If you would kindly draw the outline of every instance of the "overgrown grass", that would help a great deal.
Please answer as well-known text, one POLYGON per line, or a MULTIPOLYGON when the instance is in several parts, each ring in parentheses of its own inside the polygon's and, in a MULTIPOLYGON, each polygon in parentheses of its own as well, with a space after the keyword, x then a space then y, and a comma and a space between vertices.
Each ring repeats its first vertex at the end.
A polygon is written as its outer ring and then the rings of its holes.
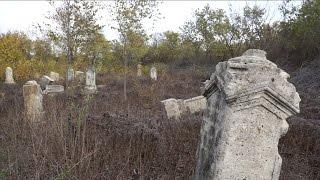
MULTIPOLYGON (((14 86, 1 86, 0 91, 6 94, 0 99, 0 178, 9 179, 191 179, 196 165, 196 154, 202 117, 202 113, 194 115, 186 115, 178 121, 167 119, 163 108, 160 103, 161 100, 173 97, 178 98, 189 98, 199 95, 201 83, 209 74, 203 71, 189 70, 178 70, 161 73, 159 80, 155 82, 146 77, 136 78, 136 72, 131 72, 128 76, 128 100, 124 102, 123 93, 123 83, 122 74, 112 73, 98 74, 98 84, 107 85, 99 88, 99 93, 91 96, 86 96, 80 93, 80 89, 75 88, 71 93, 44 97, 44 102, 46 113, 44 122, 37 124, 29 124, 24 118, 23 111, 22 84, 14 86)), ((283 160, 281 179, 316 179, 320 177, 319 140, 319 129, 315 126, 318 122, 308 126, 294 118, 289 121, 290 129, 287 135, 281 139, 279 147, 283 160)))

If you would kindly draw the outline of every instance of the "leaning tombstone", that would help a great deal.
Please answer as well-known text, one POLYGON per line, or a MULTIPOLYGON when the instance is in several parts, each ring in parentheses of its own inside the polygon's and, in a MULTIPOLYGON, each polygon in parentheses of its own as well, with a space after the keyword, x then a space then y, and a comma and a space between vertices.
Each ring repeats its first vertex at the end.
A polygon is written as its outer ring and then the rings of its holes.
POLYGON ((29 122, 38 122, 42 120, 44 112, 43 113, 43 108, 42 99, 43 101, 42 91, 39 84, 38 85, 36 81, 29 81, 24 85, 23 86, 23 91, 24 103, 25 113, 26 117, 29 122))
POLYGON ((6 75, 5 79, 5 83, 8 84, 14 84, 15 82, 13 76, 13 71, 11 67, 7 67, 5 73, 5 77, 6 75))
POLYGON ((137 77, 141 77, 142 75, 142 65, 139 63, 137 66, 137 77))
POLYGON ((157 80, 157 69, 153 66, 150 70, 150 78, 154 80, 157 80))
POLYGON ((96 76, 94 68, 88 68, 87 72, 86 73, 86 81, 85 92, 90 94, 91 93, 95 93, 97 89, 96 82, 96 76))
POLYGON ((44 89, 45 89, 47 85, 50 85, 55 81, 48 76, 44 75, 45 76, 42 76, 39 82, 41 88, 44 89))
POLYGON ((51 79, 55 81, 59 81, 59 73, 58 73, 51 71, 50 74, 50 76, 49 76, 51 79))
POLYGON ((201 132, 201 137, 197 152, 197 165, 194 179, 200 180, 204 179, 209 180, 217 179, 221 180, 226 179, 268 179, 275 180, 279 178, 282 160, 278 152, 278 144, 280 137, 287 133, 288 127, 287 118, 299 112, 299 106, 300 98, 294 86, 286 80, 290 76, 276 66, 277 65, 266 59, 265 52, 261 50, 251 49, 245 52, 242 56, 230 59, 227 61, 217 64, 215 73, 211 77, 209 82, 207 83, 203 94, 207 99, 207 108, 205 116, 202 123, 201 132))
POLYGON ((81 71, 76 71, 75 74, 75 78, 77 82, 81 83, 85 81, 85 73, 81 71))

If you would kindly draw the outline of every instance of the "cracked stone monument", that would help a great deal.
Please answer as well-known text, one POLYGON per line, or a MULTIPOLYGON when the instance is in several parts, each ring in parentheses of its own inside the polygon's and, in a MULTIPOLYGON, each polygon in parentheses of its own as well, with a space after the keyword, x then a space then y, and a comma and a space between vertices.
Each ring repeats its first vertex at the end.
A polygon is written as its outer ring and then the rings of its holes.
POLYGON ((142 65, 139 63, 137 66, 137 77, 141 77, 142 75, 142 65))
POLYGON ((94 68, 88 68, 88 69, 86 73, 86 81, 85 92, 90 93, 95 93, 97 89, 96 82, 96 76, 94 68))
POLYGON ((183 103, 183 101, 184 100, 171 98, 161 101, 162 105, 163 104, 167 114, 167 116, 170 120, 170 118, 179 119, 182 114, 185 110, 183 103))
POLYGON ((54 81, 59 81, 59 73, 57 73, 52 71, 51 70, 50 75, 49 77, 54 81))
POLYGON ((42 91, 39 84, 38 85, 36 81, 28 81, 27 83, 23 85, 23 92, 24 102, 25 114, 28 121, 33 122, 38 122, 42 120, 44 114, 43 110, 43 106, 42 101, 43 100, 42 91))
POLYGON ((5 77, 6 75, 5 79, 5 83, 8 84, 14 84, 15 82, 13 76, 13 71, 11 67, 7 67, 5 73, 5 77))
POLYGON ((150 78, 154 80, 157 80, 157 69, 153 66, 150 70, 150 78))
POLYGON ((287 118, 299 112, 299 106, 300 98, 294 86, 287 81, 289 75, 285 72, 277 67, 277 65, 266 59, 265 52, 261 50, 249 49, 242 56, 233 58, 227 61, 218 63, 215 71, 207 83, 203 94, 207 99, 207 109, 202 123, 201 132, 201 137, 197 152, 197 164, 194 179, 199 180, 223 180, 227 179, 254 180, 278 180, 280 173, 282 160, 278 152, 278 144, 279 138, 285 134, 288 129, 287 118))

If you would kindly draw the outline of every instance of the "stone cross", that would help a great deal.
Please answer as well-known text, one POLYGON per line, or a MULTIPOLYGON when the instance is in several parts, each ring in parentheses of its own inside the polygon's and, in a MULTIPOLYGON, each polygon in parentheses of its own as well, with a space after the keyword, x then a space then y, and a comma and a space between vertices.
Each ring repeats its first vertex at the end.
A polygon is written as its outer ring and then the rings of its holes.
POLYGON ((88 68, 87 72, 86 73, 86 85, 85 90, 90 93, 94 93, 97 89, 96 82, 96 76, 94 68, 88 68))
POLYGON ((137 77, 141 77, 142 75, 142 65, 139 63, 137 66, 137 77))
POLYGON ((202 123, 200 143, 197 152, 197 164, 194 179, 198 180, 202 179, 211 180, 235 179, 248 180, 263 179, 278 180, 280 172, 282 160, 278 152, 278 144, 279 138, 285 134, 288 129, 287 118, 299 112, 299 106, 300 98, 294 86, 286 80, 290 76, 280 69, 273 63, 266 59, 265 52, 261 50, 251 49, 245 52, 242 56, 230 59, 227 61, 218 63, 215 72, 207 83, 204 91, 204 95, 207 99, 207 109, 202 123))
POLYGON ((14 84, 15 82, 13 76, 13 71, 11 67, 7 67, 5 73, 6 77, 5 78, 5 83, 8 84, 14 84))
POLYGON ((67 81, 73 81, 74 79, 74 70, 72 68, 68 68, 67 73, 67 81))
POLYGON ((28 121, 33 122, 38 122, 42 120, 44 112, 43 113, 43 108, 42 99, 43 101, 42 91, 39 84, 38 85, 36 81, 29 81, 24 85, 23 86, 23 94, 24 100, 25 114, 28 121))
POLYGON ((154 80, 157 80, 157 69, 153 66, 150 70, 150 78, 154 80))

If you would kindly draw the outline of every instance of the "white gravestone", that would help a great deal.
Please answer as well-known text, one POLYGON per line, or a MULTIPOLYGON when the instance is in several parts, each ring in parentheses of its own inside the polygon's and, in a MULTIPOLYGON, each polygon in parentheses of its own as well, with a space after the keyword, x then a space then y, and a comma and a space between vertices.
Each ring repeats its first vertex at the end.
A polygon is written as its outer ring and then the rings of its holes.
POLYGON ((6 77, 5 78, 5 83, 8 84, 14 84, 15 82, 13 76, 13 71, 11 67, 7 67, 5 73, 6 77))
POLYGON ((278 141, 288 130, 287 118, 299 112, 299 106, 300 98, 294 86, 287 81, 288 74, 277 67, 277 65, 266 59, 265 52, 261 50, 251 49, 246 51, 243 55, 217 64, 215 73, 211 76, 210 81, 206 83, 204 95, 207 99, 207 107, 203 121, 200 134, 201 137, 197 152, 197 164, 194 179, 199 180, 218 180, 231 179, 262 180, 266 179, 275 180, 279 179, 282 160, 278 152, 278 141))
POLYGON ((154 67, 153 66, 150 70, 150 78, 153 80, 157 80, 157 69, 154 67))
POLYGON ((97 89, 96 82, 96 76, 94 68, 88 68, 87 72, 86 73, 86 85, 85 90, 90 93, 94 93, 97 89))
POLYGON ((26 117, 28 121, 33 122, 38 122, 42 120, 44 112, 43 111, 43 106, 42 102, 43 100, 42 91, 39 84, 38 85, 36 81, 29 81, 24 85, 23 86, 23 90, 24 104, 26 117))

